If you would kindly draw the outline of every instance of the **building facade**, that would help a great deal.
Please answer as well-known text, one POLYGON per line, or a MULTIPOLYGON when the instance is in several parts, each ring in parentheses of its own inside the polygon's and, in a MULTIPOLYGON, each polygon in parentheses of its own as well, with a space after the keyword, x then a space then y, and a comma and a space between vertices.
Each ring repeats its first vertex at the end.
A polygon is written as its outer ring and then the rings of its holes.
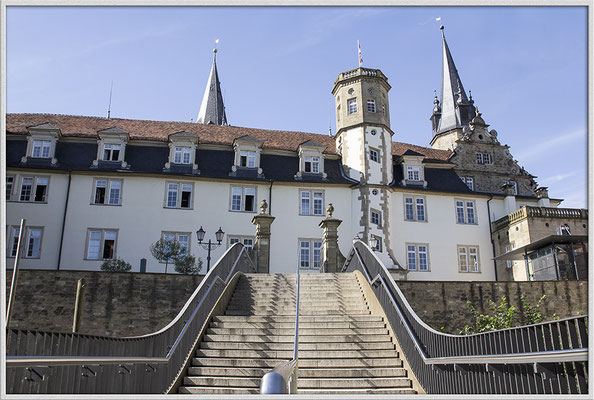
POLYGON ((429 147, 397 142, 390 128, 389 85, 387 77, 379 69, 359 68, 339 74, 332 90, 336 106, 336 135, 254 129, 228 125, 214 58, 197 123, 152 121, 45 114, 8 114, 6 138, 7 266, 14 260, 19 219, 26 218, 25 246, 21 262, 22 268, 98 270, 105 260, 120 258, 130 263, 137 272, 142 258, 147 259, 147 272, 165 272, 166 264, 151 257, 148 247, 160 238, 176 240, 190 253, 205 260, 207 254, 197 242, 196 231, 203 226, 207 241, 219 227, 226 233, 221 246, 211 253, 216 260, 228 246, 238 241, 249 247, 254 245, 254 226, 251 221, 263 199, 275 220, 271 227, 270 273, 316 272, 323 263, 321 220, 326 217, 329 203, 334 207, 334 217, 343 220, 338 230, 340 251, 346 255, 355 236, 376 244, 377 254, 398 279, 425 280, 467 280, 530 279, 529 275, 498 265, 493 259, 504 251, 506 245, 494 242, 492 223, 523 207, 556 207, 561 200, 549 199, 545 192, 537 196, 535 178, 522 169, 479 114, 471 97, 466 95, 444 36, 443 40, 444 62, 441 101, 435 98, 432 119, 434 135, 429 147))

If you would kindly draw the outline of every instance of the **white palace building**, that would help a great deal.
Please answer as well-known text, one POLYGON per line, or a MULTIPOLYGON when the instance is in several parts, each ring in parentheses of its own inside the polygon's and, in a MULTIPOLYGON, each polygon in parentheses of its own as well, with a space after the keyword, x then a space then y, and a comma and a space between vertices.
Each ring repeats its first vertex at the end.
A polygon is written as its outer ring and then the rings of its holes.
POLYGON ((165 266, 150 255, 149 246, 161 237, 177 239, 192 254, 205 260, 207 252, 197 243, 196 230, 202 226, 209 240, 220 227, 226 232, 221 246, 212 252, 213 261, 219 258, 228 246, 238 241, 252 247, 255 229, 251 220, 259 211, 259 203, 265 199, 275 220, 271 227, 270 272, 318 271, 321 263, 322 229, 318 226, 332 203, 335 217, 343 221, 338 230, 340 252, 347 254, 355 236, 365 241, 377 239, 376 253, 398 280, 478 280, 583 279, 586 256, 587 211, 557 208, 561 200, 551 198, 513 158, 507 145, 500 144, 496 130, 490 129, 464 89, 444 36, 441 98, 435 97, 431 118, 433 134, 429 147, 397 142, 390 127, 389 82, 380 69, 358 68, 339 74, 331 91, 335 99, 337 132, 334 136, 310 133, 243 128, 227 124, 215 57, 197 123, 137 120, 48 114, 8 114, 6 124, 6 194, 7 268, 12 268, 21 217, 28 220, 20 268, 98 270, 105 259, 124 259, 138 272, 141 258, 147 258, 146 272, 165 272, 165 266))

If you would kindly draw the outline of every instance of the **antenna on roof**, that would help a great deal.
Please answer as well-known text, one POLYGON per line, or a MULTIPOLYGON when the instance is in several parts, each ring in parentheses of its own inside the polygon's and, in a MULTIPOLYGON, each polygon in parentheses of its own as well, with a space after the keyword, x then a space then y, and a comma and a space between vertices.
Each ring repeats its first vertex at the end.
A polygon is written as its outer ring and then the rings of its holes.
POLYGON ((111 82, 111 83, 109 99, 108 109, 107 114, 107 118, 110 119, 110 112, 112 96, 113 83, 113 79, 111 82))

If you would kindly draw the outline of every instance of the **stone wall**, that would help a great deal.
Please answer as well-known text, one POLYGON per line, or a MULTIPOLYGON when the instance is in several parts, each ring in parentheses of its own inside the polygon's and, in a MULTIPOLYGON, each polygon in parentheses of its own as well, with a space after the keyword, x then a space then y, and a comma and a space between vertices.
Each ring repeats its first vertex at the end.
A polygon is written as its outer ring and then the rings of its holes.
MULTIPOLYGON (((146 334, 160 329, 174 318, 201 281, 202 276, 169 274, 112 273, 108 272, 28 270, 24 269, 19 272, 16 301, 13 310, 11 328, 67 332, 71 331, 78 278, 85 278, 87 284, 82 313, 80 333, 103 335, 127 336, 146 334)), ((13 271, 7 271, 7 301, 13 271)))
MULTIPOLYGON (((504 295, 510 304, 521 308, 520 296, 524 295, 531 305, 535 305, 544 293, 547 297, 541 305, 540 310, 545 317, 551 317, 554 313, 561 318, 572 316, 588 314, 588 281, 555 281, 521 282, 456 282, 398 281, 397 284, 413 308, 423 321, 435 329, 439 330, 444 327, 445 332, 457 334, 466 324, 472 325, 474 319, 472 313, 466 304, 469 300, 479 313, 490 313, 489 300, 499 302, 504 295)), ((521 314, 520 319, 524 321, 521 314)))
MULTIPOLYGON (((86 334, 125 336, 146 334, 160 329, 172 320, 201 281, 202 276, 74 271, 20 270, 17 294, 11 325, 14 328, 66 332, 71 332, 77 281, 80 277, 87 281, 80 332, 86 334)), ((505 295, 513 305, 519 305, 519 297, 524 294, 532 305, 544 294, 548 295, 540 310, 547 316, 556 314, 560 317, 587 314, 588 281, 504 282, 450 282, 398 281, 399 286, 413 308, 426 323, 438 330, 443 326, 446 332, 456 333, 472 320, 472 315, 465 302, 469 299, 479 312, 488 311, 488 300, 497 301, 505 295)), ((12 272, 7 270, 7 296, 9 291, 12 272)))

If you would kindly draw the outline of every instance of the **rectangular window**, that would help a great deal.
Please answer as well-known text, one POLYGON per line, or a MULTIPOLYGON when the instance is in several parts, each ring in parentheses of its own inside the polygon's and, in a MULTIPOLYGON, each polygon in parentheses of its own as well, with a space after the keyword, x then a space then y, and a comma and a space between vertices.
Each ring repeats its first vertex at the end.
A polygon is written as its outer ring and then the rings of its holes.
POLYGON ((491 159, 491 155, 488 153, 483 153, 483 163, 486 164, 490 164, 492 163, 491 159))
POLYGON ((405 204, 405 220, 410 221, 416 221, 423 222, 427 221, 425 202, 425 197, 409 196, 404 196, 405 204))
POLYGON ((187 147, 176 147, 174 151, 174 161, 172 161, 176 164, 190 164, 191 162, 191 148, 187 147))
POLYGON ((319 191, 310 191, 300 190, 300 215, 314 215, 319 216, 324 215, 324 196, 323 192, 319 191))
POLYGON ((370 150, 370 160, 372 161, 379 162, 379 155, 377 150, 371 149, 370 150))
POLYGON ((241 151, 240 154, 240 166, 245 167, 251 168, 255 168, 255 159, 256 153, 253 151, 241 151))
POLYGON ((34 141, 33 146, 31 157, 36 158, 50 158, 51 141, 48 141, 42 140, 40 141, 34 141))
POLYGON ((119 161, 119 155, 121 147, 121 145, 117 144, 105 144, 104 147, 103 161, 119 161))
POLYGON ((479 260, 478 253, 478 247, 474 246, 458 246, 458 252, 459 272, 480 272, 479 260))
POLYGON ((39 258, 40 256, 41 241, 42 233, 42 229, 36 228, 28 228, 26 253, 25 257, 30 258, 39 258))
POLYGON ((348 114, 352 114, 357 112, 357 102, 356 98, 352 98, 354 99, 349 99, 347 102, 348 110, 348 114))
POLYGON ((247 250, 250 251, 253 249, 254 243, 254 238, 252 237, 240 236, 236 236, 230 235, 229 238, 229 247, 236 243, 242 243, 247 250))
POLYGON ((381 213, 377 211, 373 211, 372 209, 371 214, 371 223, 372 223, 378 226, 381 226, 381 213))
POLYGON ((420 167, 416 166, 407 166, 407 180, 412 181, 419 181, 420 179, 420 167))
MULTIPOLYGON (((185 255, 190 254, 190 248, 191 234, 186 232, 162 232, 162 239, 168 241, 174 241, 178 243, 183 250, 181 254, 185 255)), ((167 262, 171 262, 174 260, 170 259, 168 260, 162 260, 159 262, 163 263, 167 262)))
POLYGON ((368 99, 367 102, 367 111, 373 113, 377 112, 376 111, 376 107, 375 100, 373 99, 368 99))
POLYGON ((299 239, 299 267, 302 269, 319 269, 321 265, 321 257, 322 241, 314 239, 299 239))
POLYGON ((23 177, 22 180, 21 184, 20 201, 31 201, 32 193, 33 190, 34 178, 28 177, 23 177))
POLYGON ((19 201, 28 202, 46 202, 47 200, 48 187, 49 183, 49 178, 45 177, 23 177, 21 180, 20 192, 19 197, 19 201))
POLYGON ((93 204, 119 205, 121 204, 122 186, 122 180, 108 179, 96 179, 95 182, 94 199, 93 204))
POLYGON ((456 217, 457 223, 462 224, 476 224, 476 213, 475 209, 476 209, 474 201, 462 200, 455 200, 456 208, 456 217))
POLYGON ((386 110, 385 105, 382 105, 382 113, 384 117, 386 114, 386 110))
POLYGON ((304 164, 304 172, 317 173, 321 172, 320 171, 320 158, 318 157, 305 157, 304 164))
POLYGON ((167 187, 166 208, 175 208, 192 209, 192 200, 193 184, 190 184, 178 182, 172 183, 167 183, 167 187))
POLYGON ((473 177, 462 177, 461 180, 467 185, 469 189, 474 191, 473 177))
POLYGON ((15 177, 13 176, 7 176, 6 179, 6 199, 7 201, 10 200, 13 188, 14 181, 15 177))
POLYGON ((9 251, 10 257, 16 257, 18 244, 18 239, 20 230, 20 226, 13 226, 12 228, 11 226, 10 242, 9 251))
POLYGON ((255 211, 256 195, 256 188, 252 187, 231 187, 231 211, 240 211, 253 212, 255 211))
POLYGON ((117 231, 109 230, 88 230, 88 242, 86 258, 90 260, 106 260, 115 258, 117 237, 117 231))
POLYGON ((417 271, 428 271, 428 244, 407 244, 407 262, 408 270, 417 271))

